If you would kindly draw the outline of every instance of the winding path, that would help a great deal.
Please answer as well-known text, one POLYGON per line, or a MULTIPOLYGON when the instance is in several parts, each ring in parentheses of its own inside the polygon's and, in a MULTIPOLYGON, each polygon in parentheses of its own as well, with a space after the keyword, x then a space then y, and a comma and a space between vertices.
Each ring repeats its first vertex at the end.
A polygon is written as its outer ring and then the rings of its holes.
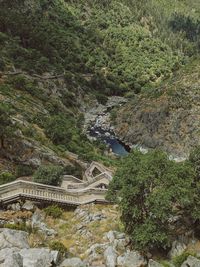
POLYGON ((94 162, 90 166, 85 173, 85 180, 81 180, 75 177, 66 175, 63 179, 63 182, 60 187, 51 186, 22 180, 19 180, 6 184, 0 186, 0 205, 3 206, 21 200, 29 199, 30 200, 43 203, 54 203, 59 205, 74 206, 91 203, 107 203, 105 196, 107 191, 107 187, 109 183, 112 178, 112 173, 109 169, 98 163, 94 162), (94 169, 98 169, 100 174, 93 176, 94 169))

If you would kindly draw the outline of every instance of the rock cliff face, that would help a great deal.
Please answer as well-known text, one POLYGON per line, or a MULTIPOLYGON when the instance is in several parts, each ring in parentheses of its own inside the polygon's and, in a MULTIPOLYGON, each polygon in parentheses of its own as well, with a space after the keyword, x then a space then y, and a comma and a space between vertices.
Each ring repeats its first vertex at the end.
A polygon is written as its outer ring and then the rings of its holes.
POLYGON ((57 263, 58 251, 52 251, 46 248, 30 248, 28 241, 28 233, 22 231, 18 231, 4 228, 6 229, 1 229, 0 234, 0 266, 5 267, 42 267, 44 266, 49 267, 57 263))
POLYGON ((116 128, 116 133, 128 143, 133 145, 136 144, 149 148, 162 148, 174 156, 183 157, 187 157, 192 148, 200 144, 200 138, 199 134, 200 126, 200 90, 199 92, 200 85, 198 65, 194 64, 177 75, 173 82, 167 82, 160 88, 155 90, 154 93, 148 94, 146 93, 139 97, 137 97, 124 106, 118 111, 115 122, 116 128))

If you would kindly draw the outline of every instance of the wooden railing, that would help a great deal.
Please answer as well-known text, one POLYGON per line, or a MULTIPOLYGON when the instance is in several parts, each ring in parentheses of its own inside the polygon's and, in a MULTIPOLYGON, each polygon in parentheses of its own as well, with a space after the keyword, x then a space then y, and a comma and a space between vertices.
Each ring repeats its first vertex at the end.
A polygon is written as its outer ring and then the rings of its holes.
POLYGON ((0 186, 0 203, 5 204, 12 202, 17 199, 23 198, 27 199, 31 199, 39 201, 43 201, 60 203, 68 205, 74 205, 76 206, 81 204, 85 204, 91 202, 105 202, 105 195, 106 191, 99 189, 87 189, 78 191, 77 190, 67 190, 57 187, 45 185, 29 182, 19 180, 11 183, 0 186))
POLYGON ((103 173, 102 173, 93 178, 93 180, 87 182, 74 184, 70 185, 68 185, 68 188, 71 189, 79 189, 83 188, 82 189, 87 187, 90 188, 91 188, 91 185, 105 178, 109 181, 111 181, 112 177, 112 176, 105 172, 103 173))
POLYGON ((107 184, 112 178, 110 170, 102 165, 96 162, 92 162, 90 166, 85 173, 86 181, 82 181, 72 176, 66 176, 66 186, 58 187, 46 185, 20 180, 11 183, 5 184, 0 186, 0 204, 4 205, 23 198, 43 202, 43 201, 59 203, 66 205, 75 205, 75 206, 92 202, 106 202, 105 197, 106 191, 105 189, 95 188, 100 180, 107 184), (92 172, 96 166, 101 173, 95 177, 93 177, 92 172))
POLYGON ((100 176, 102 173, 106 173, 110 175, 111 175, 111 170, 109 169, 97 162, 92 162, 89 167, 85 172, 85 176, 88 181, 90 181, 95 177, 92 174, 93 171, 95 167, 101 172, 100 176))

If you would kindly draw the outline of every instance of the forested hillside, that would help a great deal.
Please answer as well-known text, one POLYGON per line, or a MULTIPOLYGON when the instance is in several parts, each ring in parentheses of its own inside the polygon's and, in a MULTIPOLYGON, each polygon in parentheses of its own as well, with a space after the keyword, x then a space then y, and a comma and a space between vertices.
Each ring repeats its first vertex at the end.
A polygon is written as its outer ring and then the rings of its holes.
POLYGON ((123 94, 131 90, 138 92, 144 87, 154 84, 168 77, 187 60, 187 57, 195 55, 199 48, 199 23, 198 19, 199 9, 197 1, 150 1, 108 1, 63 1, 59 0, 53 1, 2 1, 0 14, 1 20, 0 28, 1 32, 1 69, 8 69, 13 63, 15 67, 31 72, 39 72, 52 71, 58 73, 66 72, 69 76, 73 73, 79 76, 83 74, 92 74, 92 80, 88 86, 107 94, 123 94))
MULTIPOLYGON (((1 126, 0 131, 1 141, 2 167, 5 159, 13 164, 29 164, 30 155, 28 159, 30 147, 34 151, 39 146, 52 155, 65 156, 66 151, 75 153, 85 160, 98 159, 108 163, 108 159, 104 157, 104 145, 87 140, 82 131, 85 107, 96 98, 100 103, 105 103, 108 96, 117 95, 128 97, 131 101, 142 94, 152 93, 164 83, 176 76, 176 72, 197 57, 199 50, 199 38, 200 32, 199 16, 200 10, 197 0, 174 1, 154 0, 148 1, 109 0, 105 1, 79 0, 75 1, 20 0, 10 1, 0 0, 0 71, 1 126), (23 140, 29 141, 32 145, 25 145, 23 140)), ((43 155, 41 161, 45 162, 43 153, 40 148, 38 153, 43 155)), ((129 141, 143 141, 131 137, 129 141)), ((34 162, 33 166, 38 166, 39 162, 34 162)), ((119 128, 123 122, 119 121, 119 128)), ((128 116, 125 111, 124 116, 128 116)), ((32 157, 36 157, 33 152, 32 157)))

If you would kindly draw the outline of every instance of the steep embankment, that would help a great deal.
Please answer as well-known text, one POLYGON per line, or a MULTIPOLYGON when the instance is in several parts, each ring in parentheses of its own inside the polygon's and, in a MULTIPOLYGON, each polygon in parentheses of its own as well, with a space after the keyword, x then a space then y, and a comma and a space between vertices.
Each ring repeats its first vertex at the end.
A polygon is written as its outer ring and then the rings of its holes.
POLYGON ((199 59, 198 59, 190 63, 182 70, 176 74, 174 78, 165 83, 161 86, 132 100, 117 112, 117 115, 115 121, 116 131, 119 136, 123 137, 125 141, 131 144, 139 144, 145 147, 152 148, 162 148, 175 156, 186 157, 191 149, 200 144, 200 137, 199 133, 200 127, 200 90, 199 92, 200 82, 199 59))

